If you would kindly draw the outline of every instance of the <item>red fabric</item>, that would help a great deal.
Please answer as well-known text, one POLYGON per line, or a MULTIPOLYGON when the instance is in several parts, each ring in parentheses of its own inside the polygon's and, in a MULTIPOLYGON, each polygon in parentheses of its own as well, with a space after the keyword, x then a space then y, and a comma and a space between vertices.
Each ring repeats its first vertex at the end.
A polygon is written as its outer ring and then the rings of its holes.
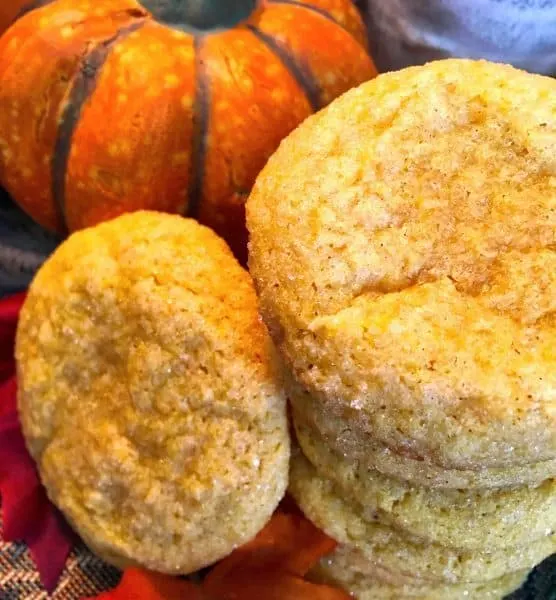
POLYGON ((13 357, 13 347, 19 312, 25 298, 26 293, 22 293, 6 298, 0 302, 0 382, 4 381, 8 378, 13 375, 15 368, 13 357))
POLYGON ((4 526, 3 536, 6 541, 26 541, 44 586, 49 592, 54 589, 73 545, 74 536, 60 514, 49 501, 41 484, 34 464, 26 449, 20 426, 17 410, 15 368, 13 356, 13 348, 19 311, 25 298, 25 294, 18 294, 0 302, 0 495, 2 499, 3 520, 4 526))

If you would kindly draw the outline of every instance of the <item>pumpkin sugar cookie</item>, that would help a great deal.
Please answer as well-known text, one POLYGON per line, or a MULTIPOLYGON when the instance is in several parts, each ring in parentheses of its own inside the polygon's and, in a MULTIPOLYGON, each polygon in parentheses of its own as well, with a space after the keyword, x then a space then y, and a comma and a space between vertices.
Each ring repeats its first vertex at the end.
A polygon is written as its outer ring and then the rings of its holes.
POLYGON ((49 496, 95 553, 116 566, 138 565, 168 573, 189 573, 216 561, 253 537, 265 525, 285 492, 288 476, 289 442, 285 399, 277 373, 271 341, 257 311, 257 301, 251 280, 216 234, 192 220, 151 212, 140 211, 73 234, 52 254, 34 279, 21 313, 16 342, 19 411, 25 438, 49 496))
POLYGON ((405 579, 398 573, 390 573, 381 568, 366 562, 360 571, 357 567, 363 563, 356 550, 342 546, 326 557, 312 570, 309 577, 315 581, 348 589, 359 600, 397 600, 403 599, 438 600, 453 600, 461 598, 468 600, 499 600, 520 587, 526 578, 528 570, 518 571, 487 582, 431 586, 417 579, 405 579))
POLYGON ((385 475, 416 485, 432 488, 481 490, 528 485, 536 486, 556 475, 556 460, 542 461, 520 466, 483 468, 474 470, 464 469, 446 469, 433 462, 430 457, 415 456, 409 448, 402 452, 394 452, 387 446, 379 442, 367 431, 361 429, 351 420, 345 419, 336 411, 331 411, 299 386, 292 383, 288 377, 287 392, 293 406, 296 423, 310 429, 312 435, 319 438, 338 454, 372 470, 376 470, 385 475))
POLYGON ((299 451, 292 455, 289 490, 304 513, 313 523, 341 545, 357 548, 365 560, 393 573, 399 572, 402 576, 420 580, 431 587, 464 583, 481 583, 500 578, 507 574, 531 568, 556 551, 556 533, 525 544, 501 548, 491 551, 468 551, 430 543, 419 543, 380 521, 364 516, 361 504, 338 494, 332 481, 322 476, 299 451))
POLYGON ((384 74, 350 91, 304 123, 282 143, 259 176, 247 205, 250 240, 250 267, 259 295, 262 313, 288 367, 319 403, 397 454, 408 454, 446 469, 467 470, 519 467, 556 459, 556 252, 556 80, 498 64, 468 60, 446 60, 384 74))
POLYGON ((359 460, 354 460, 332 450, 324 440, 297 420, 294 420, 297 440, 303 453, 319 473, 333 482, 335 491, 343 498, 356 500, 363 508, 363 514, 370 518, 377 519, 405 535, 423 543, 436 543, 444 546, 471 551, 493 551, 499 548, 523 545, 546 536, 547 530, 556 531, 556 481, 550 478, 537 486, 521 486, 513 488, 469 490, 463 489, 436 489, 412 485, 402 480, 386 476, 359 460))

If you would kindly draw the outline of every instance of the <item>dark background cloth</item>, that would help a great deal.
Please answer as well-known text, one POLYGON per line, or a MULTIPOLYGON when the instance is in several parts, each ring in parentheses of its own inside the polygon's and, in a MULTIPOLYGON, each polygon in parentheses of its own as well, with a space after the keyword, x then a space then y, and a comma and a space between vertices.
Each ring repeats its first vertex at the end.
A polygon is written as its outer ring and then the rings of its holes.
POLYGON ((16 205, 4 190, 0 187, 0 298, 9 294, 24 290, 29 284, 34 274, 39 267, 60 242, 60 238, 49 233, 35 223, 20 209, 16 205))
POLYGON ((556 76, 556 0, 356 0, 367 20, 371 50, 379 71, 395 70, 411 65, 423 64, 432 60, 453 57, 478 59, 482 58, 497 62, 504 62, 533 73, 556 76))

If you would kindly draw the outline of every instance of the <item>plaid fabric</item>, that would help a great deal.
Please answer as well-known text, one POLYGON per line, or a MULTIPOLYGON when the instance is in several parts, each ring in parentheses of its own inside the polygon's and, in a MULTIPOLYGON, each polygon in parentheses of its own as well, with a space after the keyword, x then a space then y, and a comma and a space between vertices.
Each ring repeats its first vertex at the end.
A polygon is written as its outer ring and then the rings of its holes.
POLYGON ((121 574, 118 570, 107 565, 93 555, 81 544, 71 553, 57 588, 50 598, 40 582, 39 577, 27 548, 21 544, 7 543, 2 540, 2 517, 0 509, 0 600, 45 600, 49 598, 53 600, 78 600, 84 597, 93 596, 103 591, 113 588, 119 581, 121 574))

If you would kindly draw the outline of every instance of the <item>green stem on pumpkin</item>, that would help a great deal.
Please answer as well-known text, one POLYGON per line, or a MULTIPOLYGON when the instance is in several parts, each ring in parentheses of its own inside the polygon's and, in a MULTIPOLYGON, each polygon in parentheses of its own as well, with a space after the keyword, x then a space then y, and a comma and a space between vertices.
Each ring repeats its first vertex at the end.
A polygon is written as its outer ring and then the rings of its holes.
POLYGON ((213 31, 223 30, 232 28, 245 21, 249 18, 260 4, 260 0, 139 0, 140 4, 151 13, 156 20, 171 27, 188 31, 192 30, 209 33, 213 31))

